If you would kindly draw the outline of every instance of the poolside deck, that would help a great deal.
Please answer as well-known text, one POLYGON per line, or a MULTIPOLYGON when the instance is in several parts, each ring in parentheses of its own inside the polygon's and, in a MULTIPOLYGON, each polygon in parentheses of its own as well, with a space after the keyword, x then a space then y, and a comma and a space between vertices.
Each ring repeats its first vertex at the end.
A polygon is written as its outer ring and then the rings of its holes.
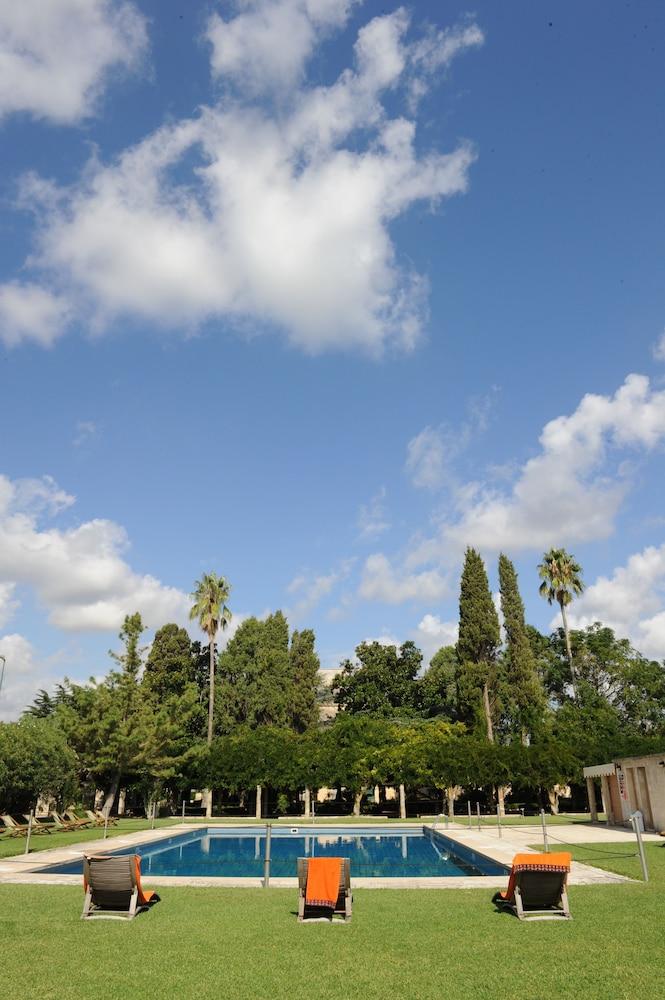
MULTIPOLYGON (((0 883, 51 885, 81 884, 81 876, 44 873, 40 869, 77 860, 85 853, 112 851, 158 841, 196 829, 195 825, 185 823, 154 830, 146 830, 114 837, 110 840, 98 839, 13 857, 0 862, 0 883)), ((529 845, 542 841, 540 826, 503 826, 500 837, 497 826, 486 825, 479 831, 461 823, 439 824, 435 827, 438 832, 508 867, 516 853, 530 850, 529 845)), ((415 888, 432 889, 461 888, 496 888, 505 885, 506 875, 485 876, 377 878, 353 878, 353 884, 360 888, 415 888)), ((598 844, 623 845, 625 851, 635 844, 635 838, 629 831, 597 825, 578 824, 559 824, 549 833, 552 850, 572 844, 593 842, 598 844)), ((150 886, 228 887, 261 887, 261 878, 222 877, 206 878, 146 875, 143 880, 150 886)), ((571 885, 613 884, 630 881, 623 876, 574 861, 569 881, 571 885)), ((298 879, 273 877, 269 885, 279 888, 295 888, 298 879)), ((407 822, 388 828, 395 834, 400 827, 411 829, 434 826, 420 822, 407 822)), ((212 821, 206 826, 237 831, 237 826, 212 821)), ((317 829, 309 824, 297 823, 300 828, 308 827, 315 836, 317 829)), ((643 839, 659 841, 658 835, 645 834, 643 839)), ((344 826, 343 822, 326 823, 325 827, 344 826)))

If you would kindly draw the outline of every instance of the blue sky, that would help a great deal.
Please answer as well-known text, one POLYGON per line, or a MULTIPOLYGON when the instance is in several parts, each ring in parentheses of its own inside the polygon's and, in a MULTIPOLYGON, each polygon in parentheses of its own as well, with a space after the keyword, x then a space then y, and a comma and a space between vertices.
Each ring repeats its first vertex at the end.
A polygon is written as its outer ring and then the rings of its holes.
POLYGON ((283 607, 295 626, 315 628, 323 666, 333 667, 364 638, 416 639, 427 655, 454 638, 460 560, 466 543, 478 546, 486 558, 494 588, 499 550, 515 558, 530 621, 546 631, 554 614, 537 596, 537 562, 547 546, 566 545, 581 561, 588 590, 572 616, 576 625, 603 618, 651 656, 665 658, 665 537, 662 502, 665 419, 665 252, 662 5, 414 4, 410 7, 346 0, 254 0, 204 5, 57 0, 46 17, 34 0, 0 10, 0 126, 3 142, 0 260, 0 370, 3 425, 0 479, 0 650, 8 661, 0 717, 14 717, 41 684, 104 673, 122 616, 139 609, 150 626, 186 618, 187 594, 203 571, 227 575, 236 619, 283 607))

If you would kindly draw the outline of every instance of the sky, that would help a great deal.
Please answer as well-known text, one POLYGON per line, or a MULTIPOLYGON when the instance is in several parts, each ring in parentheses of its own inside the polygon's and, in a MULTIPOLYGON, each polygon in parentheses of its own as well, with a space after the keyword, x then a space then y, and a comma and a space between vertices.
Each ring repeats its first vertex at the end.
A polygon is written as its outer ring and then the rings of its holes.
POLYGON ((649 657, 665 659, 665 516, 662 503, 665 430, 665 10, 661 3, 438 3, 421 0, 408 6, 369 0, 246 0, 189 4, 160 0, 0 0, 0 654, 7 659, 0 718, 15 719, 40 687, 105 674, 123 617, 139 610, 150 632, 169 620, 188 625, 189 594, 203 573, 215 571, 230 580, 233 625, 282 607, 294 628, 314 627, 323 668, 335 668, 364 639, 417 642, 426 656, 455 640, 460 567, 467 544, 481 550, 495 591, 499 551, 515 560, 529 621, 545 632, 558 620, 538 594, 537 564, 549 546, 567 547, 582 565, 586 589, 569 614, 576 628, 602 619, 649 657))

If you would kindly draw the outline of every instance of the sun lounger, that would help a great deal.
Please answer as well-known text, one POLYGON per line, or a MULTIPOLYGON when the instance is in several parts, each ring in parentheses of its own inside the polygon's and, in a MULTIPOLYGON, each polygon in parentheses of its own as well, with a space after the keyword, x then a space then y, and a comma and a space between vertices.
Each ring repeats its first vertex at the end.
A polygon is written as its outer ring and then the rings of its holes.
MULTIPOLYGON (((48 818, 38 817, 33 815, 32 820, 32 833, 42 833, 49 834, 56 828, 55 823, 47 819, 48 818)), ((30 818, 29 814, 23 814, 23 818, 29 823, 30 818)))
POLYGON ((84 878, 85 900, 81 919, 97 918, 132 919, 139 911, 147 909, 160 899, 153 891, 144 891, 141 886, 140 867, 140 857, 136 855, 113 856, 105 855, 84 856, 84 878))
POLYGON ((89 821, 83 824, 77 819, 76 821, 68 820, 62 815, 53 810, 52 810, 50 814, 58 828, 62 832, 68 832, 77 830, 82 828, 83 825, 89 825, 89 821))
POLYGON ((340 916, 347 922, 351 920, 352 912, 352 896, 350 882, 350 858, 297 858, 297 869, 299 893, 298 921, 323 920, 332 921, 336 915, 340 916))
POLYGON ((77 816, 73 810, 65 810, 63 813, 65 820, 81 828, 89 827, 93 825, 91 820, 87 817, 83 818, 77 816))
MULTIPOLYGON (((106 826, 106 818, 103 812, 97 810, 93 811, 88 809, 89 810, 85 810, 87 816, 95 826, 106 826)), ((117 825, 117 820, 109 816, 108 821, 108 825, 117 825)))
POLYGON ((2 814, 0 817, 4 825, 6 832, 12 837, 20 836, 26 834, 28 829, 28 824, 20 824, 15 821, 11 815, 7 814, 2 814))
POLYGON ((568 902, 566 887, 571 864, 571 854, 567 852, 529 854, 518 854, 513 858, 507 891, 496 893, 492 900, 498 908, 510 910, 521 920, 572 919, 568 902))

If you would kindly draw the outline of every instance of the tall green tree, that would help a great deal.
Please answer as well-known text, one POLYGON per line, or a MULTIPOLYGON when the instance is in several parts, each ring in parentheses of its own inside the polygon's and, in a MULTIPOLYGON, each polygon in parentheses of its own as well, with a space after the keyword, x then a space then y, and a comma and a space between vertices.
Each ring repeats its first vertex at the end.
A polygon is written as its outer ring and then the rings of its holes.
POLYGON ((506 641, 503 676, 504 688, 504 714, 509 732, 525 743, 541 727, 545 708, 545 701, 543 687, 537 672, 535 659, 526 630, 523 602, 519 591, 517 575, 512 562, 504 554, 500 554, 498 564, 502 612, 506 641))
POLYGON ((202 631, 209 637, 209 695, 207 740, 208 744, 212 743, 214 720, 215 692, 215 639, 220 628, 225 629, 231 620, 232 614, 226 604, 230 593, 230 587, 225 578, 214 573, 208 573, 196 582, 196 588, 191 597, 194 603, 190 611, 190 620, 197 620, 202 631))
POLYGON ((302 732, 317 723, 319 715, 317 696, 320 662, 315 650, 315 633, 310 629, 293 632, 289 650, 289 656, 292 685, 291 712, 291 724, 296 731, 302 732))
POLYGON ((458 687, 460 704, 467 717, 481 716, 488 740, 494 741, 494 724, 498 708, 499 687, 497 665, 497 655, 500 643, 499 621, 492 597, 483 560, 475 549, 467 547, 461 581, 460 600, 459 636, 457 644, 458 666, 458 687))
POLYGON ((566 612, 566 608, 574 598, 583 592, 584 586, 581 577, 581 567, 565 549, 552 549, 543 555, 543 560, 538 567, 538 572, 542 582, 539 588, 540 595, 546 599, 549 604, 558 603, 560 607, 572 682, 573 696, 576 692, 576 678, 566 612))
POLYGON ((452 721, 457 721, 459 714, 457 686, 458 660, 456 646, 446 646, 440 648, 431 659, 429 667, 424 674, 417 682, 419 691, 418 696, 418 703, 421 713, 426 717, 432 717, 441 716, 452 721))
POLYGON ((405 642, 400 648, 376 642, 362 642, 356 649, 357 664, 347 659, 341 665, 341 671, 333 678, 331 689, 340 709, 353 714, 362 713, 381 717, 410 716, 415 714, 418 692, 416 677, 422 663, 422 654, 412 641, 405 642))
POLYGON ((49 796, 61 801, 74 794, 77 783, 78 762, 61 729, 50 719, 26 716, 18 723, 0 723, 0 801, 6 811, 21 813, 35 807, 39 796, 49 796))

